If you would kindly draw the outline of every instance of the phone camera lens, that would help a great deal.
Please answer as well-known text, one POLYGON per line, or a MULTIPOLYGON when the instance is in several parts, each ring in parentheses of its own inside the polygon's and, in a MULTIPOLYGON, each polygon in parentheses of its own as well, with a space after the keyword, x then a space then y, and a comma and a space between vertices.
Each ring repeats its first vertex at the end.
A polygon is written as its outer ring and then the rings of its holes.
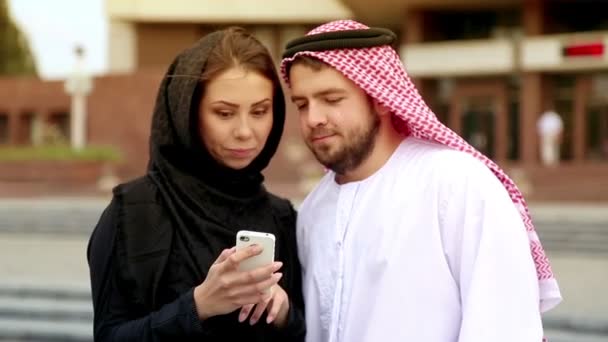
POLYGON ((240 239, 240 240, 245 242, 249 241, 249 237, 245 236, 241 236, 240 239))

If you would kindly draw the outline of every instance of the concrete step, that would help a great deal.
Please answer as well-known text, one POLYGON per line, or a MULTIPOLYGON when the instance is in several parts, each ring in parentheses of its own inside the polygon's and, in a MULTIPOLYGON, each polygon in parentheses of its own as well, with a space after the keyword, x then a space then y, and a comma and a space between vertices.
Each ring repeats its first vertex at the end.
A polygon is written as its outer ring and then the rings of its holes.
POLYGON ((604 342, 608 341, 608 335, 589 334, 577 332, 568 331, 553 329, 549 329, 544 332, 548 342, 604 342))
POLYGON ((80 322, 43 320, 37 319, 15 319, 0 317, 0 340, 21 341, 28 341, 53 342, 57 341, 76 342, 93 341, 92 325, 80 322))
POLYGON ((0 284, 0 340, 23 341, 92 341, 92 329, 93 313, 91 299, 87 289, 70 286, 40 287, 25 284, 0 284))
POLYGON ((574 252, 579 253, 602 254, 608 255, 608 223, 601 222, 595 223, 578 223, 550 221, 542 221, 536 223, 536 228, 545 249, 554 252, 574 252))
POLYGON ((18 208, 4 207, 0 206, 0 232, 25 233, 80 234, 87 235, 91 233, 99 219, 105 207, 43 208, 34 206, 23 208, 18 208))
POLYGON ((91 299, 90 290, 88 285, 80 284, 82 285, 64 284, 42 285, 12 281, 0 280, 0 298, 33 298, 63 301, 90 301, 91 299))
POLYGON ((601 201, 605 202, 608 201, 608 163, 596 163, 574 164, 565 162, 554 168, 549 168, 538 165, 534 166, 510 165, 506 165, 506 168, 512 176, 516 176, 518 185, 524 184, 528 186, 530 191, 526 196, 528 200, 537 201, 573 201, 582 202, 601 201))
POLYGON ((554 313, 554 311, 550 311, 543 316, 543 325, 546 330, 562 333, 589 335, 592 336, 603 336, 608 339, 608 320, 604 317, 592 317, 587 314, 582 315, 573 314, 571 313, 567 315, 554 313))
MULTIPOLYGON (((8 283, 0 281, 0 340, 23 341, 92 341, 92 320, 93 316, 89 290, 84 286, 75 286, 67 284, 42 287, 37 284, 8 283)), ((561 316, 550 313, 543 318, 546 334, 550 342, 593 342, 608 341, 608 321, 599 318, 561 316)))
POLYGON ((80 321, 91 322, 93 318, 93 314, 90 300, 85 301, 79 300, 73 300, 69 301, 47 298, 32 298, 4 297, 0 296, 0 317, 4 317, 24 319, 50 319, 64 321, 80 321))

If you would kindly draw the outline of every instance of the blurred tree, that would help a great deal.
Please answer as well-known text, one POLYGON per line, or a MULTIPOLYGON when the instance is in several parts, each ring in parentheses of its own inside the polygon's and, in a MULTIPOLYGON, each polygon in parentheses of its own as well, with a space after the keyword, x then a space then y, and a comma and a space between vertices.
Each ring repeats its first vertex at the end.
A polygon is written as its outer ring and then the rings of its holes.
POLYGON ((37 73, 34 58, 30 49, 26 38, 15 24, 10 16, 8 6, 7 0, 0 0, 0 75, 36 75, 37 73))

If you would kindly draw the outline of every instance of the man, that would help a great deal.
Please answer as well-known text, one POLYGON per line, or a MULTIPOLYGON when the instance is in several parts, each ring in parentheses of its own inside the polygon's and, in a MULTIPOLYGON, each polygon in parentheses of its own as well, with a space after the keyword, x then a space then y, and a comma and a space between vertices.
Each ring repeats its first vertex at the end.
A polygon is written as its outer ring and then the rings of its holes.
POLYGON ((298 108, 303 137, 316 158, 330 170, 302 203, 297 230, 299 256, 302 263, 307 326, 307 342, 401 341, 442 342, 540 342, 543 335, 540 312, 555 306, 560 300, 560 293, 532 224, 523 198, 513 183, 497 166, 440 123, 423 101, 406 74, 396 53, 390 46, 395 37, 389 30, 371 29, 351 20, 328 23, 289 43, 280 69, 291 90, 292 100, 298 108))
POLYGON ((563 132, 563 121, 560 116, 554 111, 550 110, 543 113, 539 118, 537 125, 537 129, 540 140, 540 154, 542 163, 547 166, 555 166, 559 163, 560 155, 560 145, 563 132))

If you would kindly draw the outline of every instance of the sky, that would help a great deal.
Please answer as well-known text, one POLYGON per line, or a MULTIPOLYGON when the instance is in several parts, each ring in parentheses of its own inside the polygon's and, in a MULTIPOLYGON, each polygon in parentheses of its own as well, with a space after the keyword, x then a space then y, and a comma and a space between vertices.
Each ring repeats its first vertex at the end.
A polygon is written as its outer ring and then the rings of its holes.
POLYGON ((44 79, 64 79, 70 72, 75 62, 74 47, 80 43, 86 49, 86 57, 85 66, 86 70, 94 74, 103 74, 107 69, 107 47, 108 43, 107 22, 104 7, 104 0, 9 0, 9 7, 14 21, 28 38, 30 45, 35 57, 40 77, 44 79))

